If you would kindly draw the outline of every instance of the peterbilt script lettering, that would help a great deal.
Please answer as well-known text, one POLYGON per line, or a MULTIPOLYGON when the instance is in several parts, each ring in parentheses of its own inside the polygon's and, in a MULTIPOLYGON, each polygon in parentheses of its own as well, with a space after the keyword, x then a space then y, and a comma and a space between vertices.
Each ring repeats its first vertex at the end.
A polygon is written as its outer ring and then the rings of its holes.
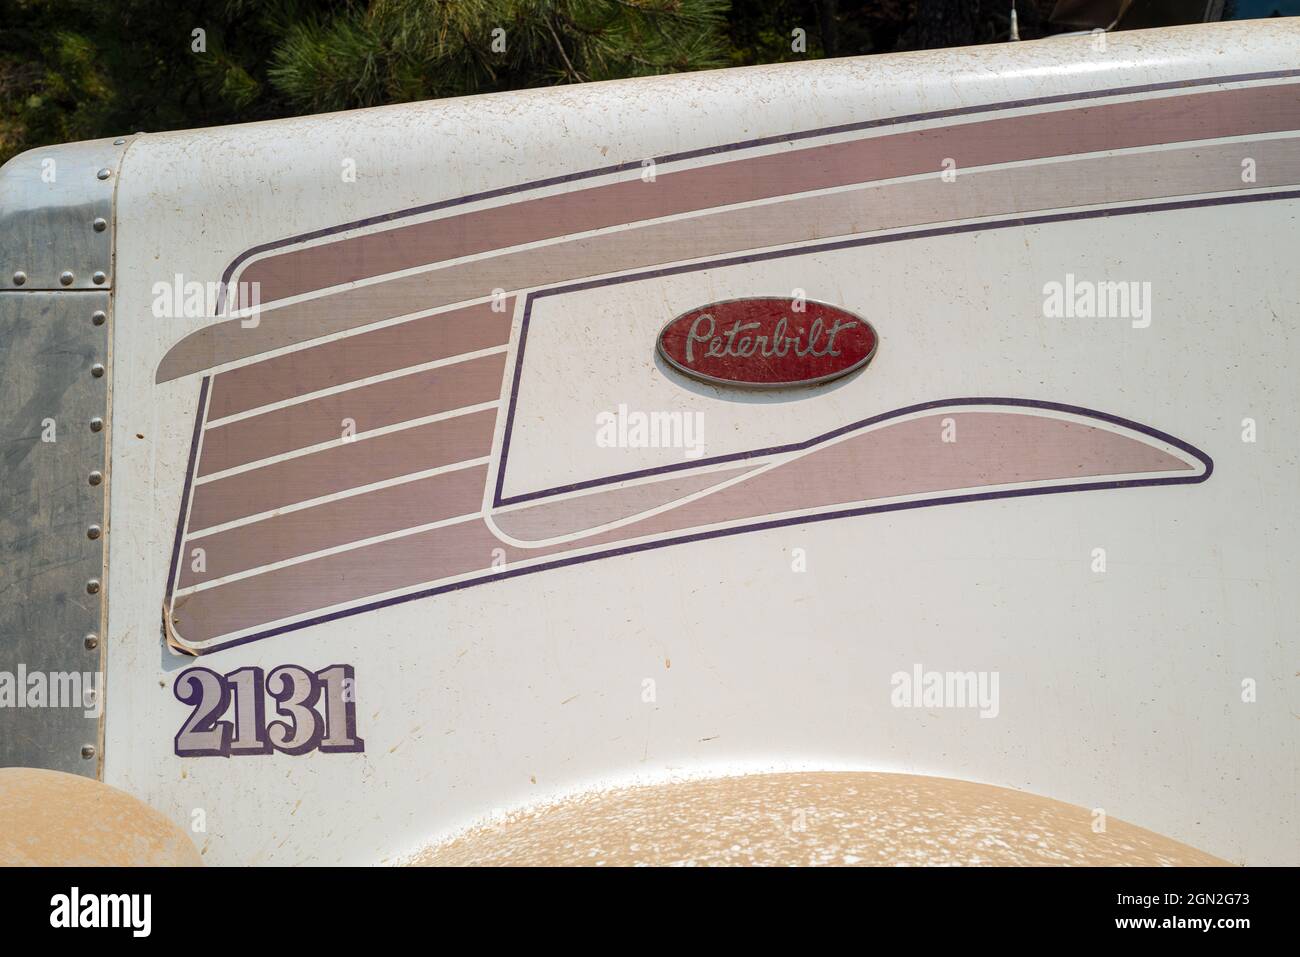
POLYGON ((865 319, 824 303, 770 298, 753 298, 714 303, 683 314, 665 325, 658 338, 659 354, 680 373, 715 384, 768 388, 818 384, 858 371, 875 355, 877 333, 865 319))
POLYGON ((835 347, 835 338, 842 329, 855 325, 856 321, 844 323, 837 319, 829 330, 823 330, 821 319, 816 319, 808 333, 806 346, 802 333, 792 337, 787 335, 786 318, 780 318, 770 340, 766 335, 744 335, 738 345, 736 341, 737 335, 762 328, 759 322, 743 323, 737 319, 731 329, 720 335, 715 335, 715 319, 711 313, 701 313, 691 325, 686 344, 687 362, 694 362, 694 344, 707 343, 706 357, 713 358, 729 357, 748 358, 757 354, 765 358, 786 356, 791 350, 796 356, 837 357, 842 354, 835 347))

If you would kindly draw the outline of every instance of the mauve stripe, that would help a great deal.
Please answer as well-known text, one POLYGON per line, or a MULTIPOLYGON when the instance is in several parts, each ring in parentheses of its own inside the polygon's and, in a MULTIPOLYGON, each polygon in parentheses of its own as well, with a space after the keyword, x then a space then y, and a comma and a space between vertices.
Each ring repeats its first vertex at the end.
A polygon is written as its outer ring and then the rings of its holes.
POLYGON ((179 582, 180 588, 328 548, 479 511, 487 476, 487 466, 480 465, 324 503, 186 542, 184 554, 189 555, 196 546, 204 549, 205 571, 196 574, 189 563, 185 564, 179 582))
POLYGON ((160 363, 158 382, 208 367, 222 351, 250 354, 381 320, 401 313, 472 298, 491 288, 518 289, 707 256, 874 231, 1012 213, 1287 185, 1300 182, 1295 139, 1277 139, 1128 154, 962 174, 952 184, 931 178, 710 213, 698 221, 654 224, 502 255, 406 276, 373 286, 355 288, 321 299, 286 306, 265 315, 259 328, 224 338, 221 324, 199 330, 177 344, 160 363), (1257 159, 1257 182, 1242 183, 1240 161, 1247 154, 1257 159))
POLYGON ((421 318, 326 343, 218 374, 214 379, 209 419, 218 419, 314 391, 424 363, 507 344, 514 310, 513 298, 505 301, 505 308, 494 310, 489 302, 421 318))
POLYGON ((963 168, 1102 149, 1116 149, 1291 129, 1300 126, 1300 85, 1290 84, 1203 92, 955 124, 776 153, 660 175, 652 184, 638 180, 572 191, 343 239, 258 260, 242 271, 240 282, 260 281, 263 303, 332 285, 524 243, 685 212, 940 169, 944 158, 952 157, 963 168))
POLYGON ((421 584, 434 572, 442 577, 489 568, 497 549, 512 551, 490 532, 480 517, 461 523, 282 568, 176 598, 172 609, 173 629, 183 643, 190 646, 244 628, 330 605, 372 596, 391 589, 421 584))
POLYGON ((191 532, 310 499, 433 468, 483 457, 489 453, 496 415, 495 410, 486 410, 348 443, 197 485, 188 527, 191 532))
POLYGON ((584 546, 625 542, 635 538, 796 509, 858 502, 898 495, 1036 481, 1189 469, 1188 463, 1138 439, 1075 422, 1031 414, 951 411, 883 427, 817 450, 753 478, 654 517, 571 544, 529 549, 505 545, 476 520, 298 564, 178 598, 175 605, 176 631, 186 643, 196 643, 321 608, 491 567, 495 549, 501 549, 508 562, 559 554, 584 546), (959 442, 942 442, 941 420, 955 418, 959 442))
POLYGON ((546 502, 530 507, 494 515, 493 520, 497 529, 518 541, 536 541, 577 532, 641 513, 726 481, 754 469, 752 464, 683 477, 664 479, 553 502, 546 502))
POLYGON ((506 355, 496 354, 456 364, 413 373, 314 399, 206 429, 197 474, 203 476, 342 437, 344 420, 353 423, 353 434, 500 399, 506 355))
POLYGON ((1039 415, 992 412, 946 412, 883 427, 814 451, 719 492, 595 538, 577 542, 582 547, 717 523, 811 508, 906 495, 1056 479, 1189 470, 1189 463, 1139 439, 1084 424, 1039 415), (957 442, 942 442, 943 419, 954 419, 957 442))

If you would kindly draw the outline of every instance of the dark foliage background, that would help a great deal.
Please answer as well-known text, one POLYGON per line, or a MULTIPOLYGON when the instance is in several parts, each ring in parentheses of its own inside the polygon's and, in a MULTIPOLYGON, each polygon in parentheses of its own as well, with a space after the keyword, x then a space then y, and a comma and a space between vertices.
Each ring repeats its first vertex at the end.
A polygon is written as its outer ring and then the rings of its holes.
MULTIPOLYGON (((508 0, 0 0, 0 161, 33 146, 134 132, 187 128, 506 89, 718 67, 1001 41, 1008 37, 1010 0, 508 0), (793 49, 793 30, 806 34, 806 49, 793 49)), ((1020 34, 1026 40, 1056 30, 1045 25, 1052 0, 1018 0, 1020 34)))

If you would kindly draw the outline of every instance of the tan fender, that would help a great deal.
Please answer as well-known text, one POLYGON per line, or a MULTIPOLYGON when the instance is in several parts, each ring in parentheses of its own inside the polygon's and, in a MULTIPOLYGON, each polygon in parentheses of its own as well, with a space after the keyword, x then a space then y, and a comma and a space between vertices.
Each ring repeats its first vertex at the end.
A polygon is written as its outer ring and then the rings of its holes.
POLYGON ((159 812, 123 791, 84 777, 48 770, 22 768, 0 768, 0 866, 203 866, 201 858, 186 833, 159 812))
POLYGON ((523 866, 742 865, 793 866, 827 865, 1150 866, 1226 866, 1228 862, 1153 832, 1077 806, 1011 789, 944 778, 886 773, 817 772, 769 774, 685 781, 582 794, 483 825, 420 855, 411 863, 436 866, 495 865, 523 866))

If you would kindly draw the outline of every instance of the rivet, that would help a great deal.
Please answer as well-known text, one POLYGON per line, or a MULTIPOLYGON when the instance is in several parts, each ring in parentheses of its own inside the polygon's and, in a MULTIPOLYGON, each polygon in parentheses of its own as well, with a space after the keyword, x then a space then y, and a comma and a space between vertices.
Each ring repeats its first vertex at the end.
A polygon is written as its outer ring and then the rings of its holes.
POLYGON ((102 232, 106 230, 107 226, 107 221, 101 217, 96 217, 92 223, 92 228, 97 232, 102 232))
POLYGON ((98 180, 104 180, 108 179, 111 175, 111 170, 107 168, 102 168, 96 173, 98 180))
POLYGON ((12 279, 14 285, 20 286, 25 284, 28 278, 26 273, 20 270, 14 272, 12 279))
POLYGON ((96 754, 96 748, 91 745, 84 745, 81 749, 81 755, 83 758, 88 760, 94 758, 96 754))
POLYGON ((105 372, 105 367, 101 364, 97 363, 91 366, 91 373, 93 377, 100 378, 104 376, 105 372))
POLYGON ((97 635, 93 633, 90 633, 85 636, 84 645, 87 650, 93 650, 97 648, 99 643, 99 639, 97 635))
POLYGON ((98 432, 102 431, 104 424, 102 418, 96 417, 90 420, 90 428, 92 432, 98 432))
POLYGON ((106 319, 106 313, 103 311, 96 311, 91 315, 92 323, 97 326, 105 324, 106 319))
POLYGON ((100 582, 96 579, 92 579, 87 582, 86 590, 88 594, 98 594, 100 591, 100 582))
POLYGON ((106 281, 106 274, 102 271, 97 271, 93 273, 92 278, 93 283, 97 285, 103 285, 106 281))
POLYGON ((89 472, 88 481, 91 486, 97 486, 101 484, 103 480, 103 474, 98 470, 89 472))
POLYGON ((101 534, 101 530, 100 526, 96 524, 91 524, 87 530, 87 535, 89 539, 96 540, 100 538, 101 534))
POLYGON ((74 274, 70 271, 65 270, 60 274, 59 279, 60 283, 65 286, 72 284, 74 280, 74 274))

